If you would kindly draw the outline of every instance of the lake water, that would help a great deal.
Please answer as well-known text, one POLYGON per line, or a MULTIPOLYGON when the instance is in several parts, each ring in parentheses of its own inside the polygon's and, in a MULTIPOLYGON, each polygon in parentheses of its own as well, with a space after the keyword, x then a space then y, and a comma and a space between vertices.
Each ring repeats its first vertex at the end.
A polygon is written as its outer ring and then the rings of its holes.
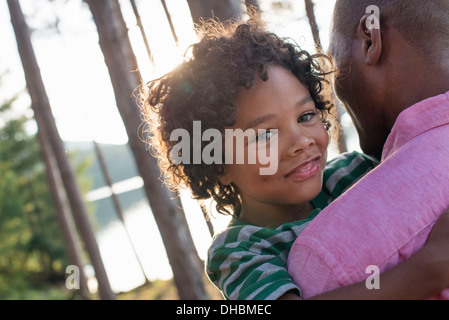
MULTIPOLYGON (((112 288, 116 292, 125 292, 143 284, 146 276, 148 280, 153 281, 157 279, 166 280, 171 279, 173 275, 168 260, 160 234, 147 201, 143 199, 125 212, 126 220, 126 227, 119 221, 115 221, 109 224, 107 228, 97 232, 97 239, 99 247, 112 288), (142 265, 142 269, 131 245, 131 240, 142 265)), ((182 192, 181 198, 191 233, 200 258, 204 260, 211 237, 199 206, 195 200, 190 199, 188 193, 182 192)), ((216 231, 224 229, 231 218, 217 215, 216 219, 211 220, 216 231)))

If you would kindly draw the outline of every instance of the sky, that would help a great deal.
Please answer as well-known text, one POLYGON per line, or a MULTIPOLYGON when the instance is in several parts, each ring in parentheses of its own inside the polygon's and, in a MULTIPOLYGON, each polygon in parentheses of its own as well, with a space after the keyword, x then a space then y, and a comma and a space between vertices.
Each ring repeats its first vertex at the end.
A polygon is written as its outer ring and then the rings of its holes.
MULTIPOLYGON (((122 144, 127 142, 127 136, 116 106, 111 83, 98 42, 98 35, 87 6, 80 0, 20 0, 28 25, 35 30, 32 34, 33 45, 59 132, 64 141, 96 141, 101 143, 122 144), (58 32, 44 27, 55 22, 58 17, 58 32)), ((166 0, 180 43, 176 47, 160 1, 152 0, 144 0, 136 1, 155 61, 155 67, 150 63, 129 1, 121 0, 121 5, 142 76, 145 82, 158 77, 169 71, 182 61, 183 54, 189 45, 197 41, 187 3, 183 0, 166 0)), ((7 73, 2 78, 0 89, 0 101, 7 99, 18 92, 23 92, 26 85, 6 2, 0 0, 0 39, 2 46, 0 53, 0 75, 7 73)), ((281 36, 293 38, 302 48, 313 52, 314 45, 304 8, 303 1, 291 1, 292 7, 272 11, 271 0, 259 0, 269 29, 281 36)), ((120 245, 126 246, 125 241, 120 241, 117 232, 123 233, 123 226, 117 226, 115 233, 100 235, 106 239, 104 243, 114 243, 114 247, 104 248, 104 261, 111 261, 107 263, 108 273, 117 275, 112 282, 118 290, 129 290, 143 281, 141 276, 137 279, 126 278, 120 283, 117 279, 124 274, 123 269, 110 267, 121 263, 115 259, 121 249, 120 245), (107 249, 112 252, 106 255, 107 249)), ((157 228, 150 232, 148 228, 134 234, 141 237, 141 251, 148 254, 148 242, 152 243, 153 251, 152 256, 141 254, 152 268, 153 278, 170 277, 166 272, 169 268, 160 239, 153 240, 145 237, 151 233, 157 233, 157 228), (160 273, 155 275, 154 255, 161 256, 160 273)), ((329 34, 329 27, 334 0, 315 0, 315 12, 319 27, 323 47, 327 49, 329 34)), ((191 230, 200 256, 204 258, 210 238, 205 227, 203 218, 201 223, 196 220, 188 221, 191 226, 201 225, 201 230, 191 230)), ((25 113, 32 118, 29 96, 24 92, 15 104, 15 113, 20 114, 25 113)), ((154 228, 154 221, 144 220, 153 218, 145 212, 141 215, 143 209, 136 210, 135 219, 129 219, 136 227, 150 225, 154 228)), ((226 220, 216 220, 214 225, 224 229, 226 220)), ((120 259, 127 264, 121 268, 131 268, 132 264, 129 259, 120 259)), ((36 130, 35 124, 31 121, 28 129, 32 132, 36 130)), ((349 119, 343 118, 343 125, 347 126, 349 119)), ((350 148, 357 148, 357 143, 351 143, 350 148)), ((130 252, 129 248, 123 248, 123 252, 130 252)), ((193 207, 198 204, 190 202, 189 206, 193 207)), ((127 274, 137 273, 128 269, 127 274)), ((190 200, 186 196, 184 205, 190 200)), ((141 187, 141 181, 137 181, 137 185, 141 187)), ((1 126, 5 119, 0 119, 1 126)))
MULTIPOLYGON (((21 4, 29 26, 33 29, 37 29, 32 36, 33 45, 60 134, 64 141, 90 141, 94 139, 99 142, 117 144, 126 143, 127 139, 124 128, 116 107, 112 88, 99 46, 96 29, 86 4, 79 0, 22 0, 21 4), (57 16, 59 33, 44 27, 55 21, 57 16)), ((148 81, 169 71, 182 60, 182 55, 190 44, 197 41, 186 0, 166 0, 181 44, 176 47, 160 1, 142 0, 137 2, 142 19, 156 63, 155 69, 150 63, 129 2, 124 0, 120 2, 130 32, 130 36, 144 81, 148 81)), ((2 44, 0 55, 0 75, 8 71, 0 89, 0 100, 25 88, 25 82, 12 28, 6 1, 0 1, 0 37, 2 44)), ((303 16, 303 4, 287 9, 278 10, 277 15, 267 15, 272 30, 283 36, 291 37, 307 49, 313 50, 313 44, 306 18, 298 21, 297 17, 303 16), (287 17, 290 21, 287 28, 285 21, 287 17)), ((317 0, 316 5, 316 15, 321 28, 321 36, 324 46, 327 46, 329 15, 333 5, 333 0, 317 0)), ((16 104, 16 110, 21 113, 31 103, 25 93, 16 104)), ((261 0, 262 7, 267 13, 271 8, 271 1, 261 0)))
MULTIPOLYGON (((100 142, 118 144, 126 143, 127 139, 124 128, 116 107, 112 88, 99 46, 95 26, 86 5, 77 0, 62 1, 58 0, 51 2, 47 0, 29 1, 20 1, 28 23, 31 28, 41 30, 33 33, 32 41, 47 92, 61 137, 66 141, 90 141, 94 139, 100 142), (50 30, 42 31, 46 24, 55 20, 58 15, 60 33, 50 30)), ((0 72, 9 71, 8 76, 3 82, 8 84, 0 89, 6 95, 22 90, 25 86, 23 74, 8 13, 5 0, 0 5, 1 40, 4 45, 0 57, 0 72)), ((167 38, 167 34, 158 30, 153 41, 162 42, 166 50, 166 61, 175 60, 177 51, 167 38)), ((148 12, 146 20, 151 23, 146 27, 156 29, 152 24, 158 22, 163 25, 163 15, 157 10, 144 10, 151 1, 139 1, 142 12, 148 12)), ((138 29, 134 26, 135 22, 129 21, 130 35, 135 45, 136 55, 141 56, 146 54, 137 38, 138 29)), ((30 103, 25 94, 16 106, 20 113, 30 103)), ((141 59, 141 73, 148 72, 149 66, 148 59, 141 59)), ((123 6, 125 16, 133 18, 126 6, 123 6)), ((164 64, 160 60, 158 68, 163 69, 164 64)), ((159 2, 152 1, 155 8, 159 2)))

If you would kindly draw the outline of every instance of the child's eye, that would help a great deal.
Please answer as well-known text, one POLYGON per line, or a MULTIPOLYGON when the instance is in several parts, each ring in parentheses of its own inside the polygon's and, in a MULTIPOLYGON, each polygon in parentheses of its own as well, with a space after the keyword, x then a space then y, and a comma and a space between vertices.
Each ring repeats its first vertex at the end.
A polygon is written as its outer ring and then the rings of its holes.
POLYGON ((308 122, 312 120, 313 120, 314 117, 318 115, 317 114, 316 112, 308 112, 308 113, 301 115, 298 119, 298 123, 308 122))
POLYGON ((259 142, 265 142, 269 140, 276 132, 276 130, 268 129, 266 130, 259 130, 259 134, 255 137, 255 141, 259 142))

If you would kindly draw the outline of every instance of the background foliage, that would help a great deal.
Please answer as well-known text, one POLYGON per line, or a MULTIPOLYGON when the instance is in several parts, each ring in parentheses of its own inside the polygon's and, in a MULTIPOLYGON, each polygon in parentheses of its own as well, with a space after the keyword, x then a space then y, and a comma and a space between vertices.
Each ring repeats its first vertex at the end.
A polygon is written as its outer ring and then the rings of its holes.
MULTIPOLYGON (((16 97, 6 101, 2 101, 0 109, 0 138, 0 299, 30 299, 37 298, 35 293, 41 291, 50 285, 65 285, 65 267, 69 264, 63 240, 54 208, 45 173, 45 167, 42 160, 36 135, 30 135, 25 129, 30 119, 24 115, 14 116, 12 106, 16 97)), ((77 164, 77 173, 79 177, 89 166, 89 161, 77 164)), ((88 187, 90 181, 80 178, 84 189, 88 187)), ((48 290, 48 294, 52 296, 52 290, 48 290)), ((61 296, 55 293, 55 297, 61 296)))

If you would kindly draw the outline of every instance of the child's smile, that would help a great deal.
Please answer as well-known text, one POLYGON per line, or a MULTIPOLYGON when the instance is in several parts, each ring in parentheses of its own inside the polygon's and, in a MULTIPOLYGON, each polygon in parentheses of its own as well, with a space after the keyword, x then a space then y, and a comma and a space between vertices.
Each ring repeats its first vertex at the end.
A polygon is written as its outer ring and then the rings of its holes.
POLYGON ((321 157, 322 156, 318 155, 310 159, 305 161, 291 171, 286 175, 287 178, 296 179, 294 180, 301 181, 306 180, 313 177, 319 172, 320 168, 320 161, 321 157))
POLYGON ((252 223, 266 226, 280 224, 305 218, 312 208, 309 202, 318 195, 322 186, 322 174, 326 163, 328 140, 328 134, 316 110, 314 102, 307 89, 291 72, 280 66, 271 65, 269 71, 269 79, 265 82, 258 78, 251 89, 241 89, 237 96, 238 111, 235 124, 232 128, 248 129, 248 123, 254 130, 265 129, 269 134, 264 134, 258 141, 264 140, 267 145, 272 141, 277 142, 278 170, 272 175, 259 175, 259 168, 265 166, 259 163, 253 164, 228 164, 221 182, 225 184, 233 183, 236 187, 242 200, 242 207, 240 218, 252 223), (277 139, 273 139, 273 135, 277 135, 277 139))

